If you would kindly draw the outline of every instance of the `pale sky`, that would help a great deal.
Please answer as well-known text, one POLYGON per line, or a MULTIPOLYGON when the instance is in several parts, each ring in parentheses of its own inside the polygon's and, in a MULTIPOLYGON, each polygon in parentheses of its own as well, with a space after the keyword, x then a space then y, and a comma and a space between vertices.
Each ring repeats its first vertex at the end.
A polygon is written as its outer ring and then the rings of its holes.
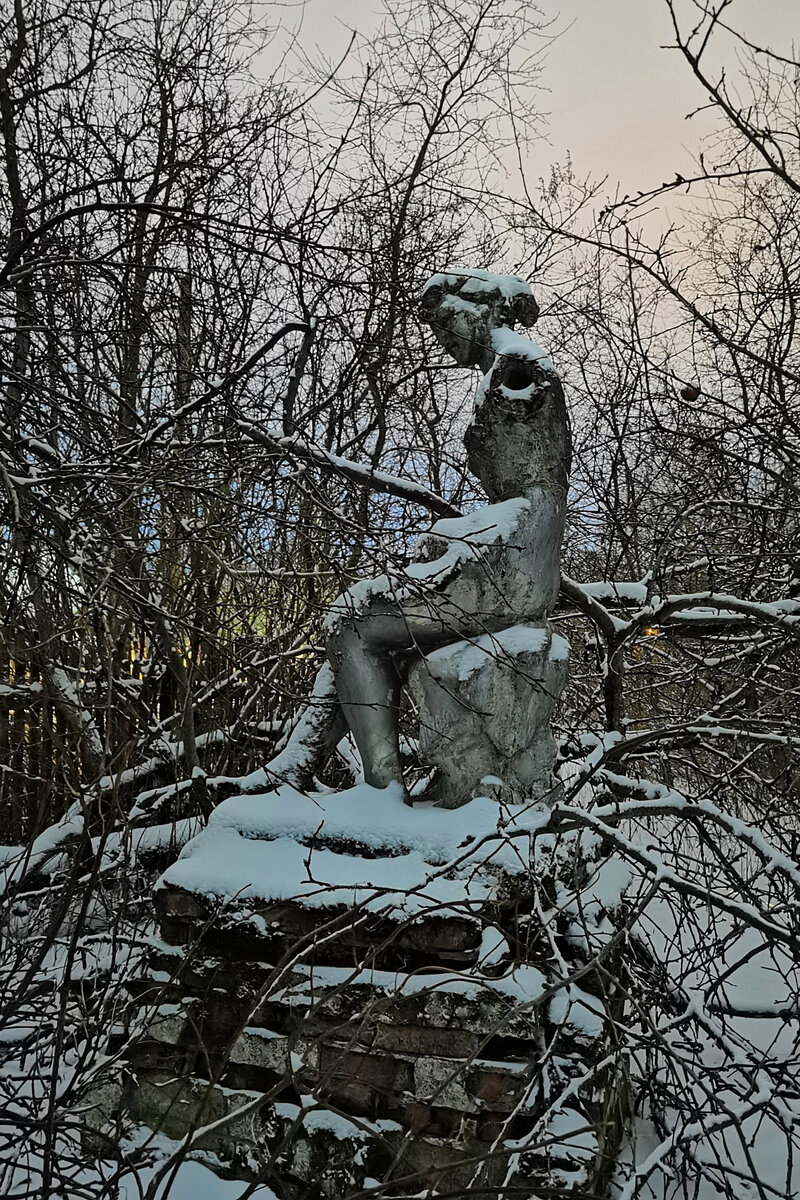
MULTIPOLYGON (((549 174, 549 163, 563 160, 569 150, 578 175, 606 176, 621 183, 623 191, 644 189, 692 169, 689 154, 709 125, 700 118, 687 123, 685 114, 703 103, 703 93, 677 52, 659 48, 673 38, 664 0, 537 0, 545 19, 554 19, 553 29, 565 31, 546 53, 538 83, 550 91, 542 95, 542 107, 550 111, 549 143, 534 147, 528 166, 536 176, 549 174)), ((347 45, 347 26, 368 34, 375 26, 378 0, 308 0, 300 39, 307 45, 319 44, 329 58, 347 45)), ((800 0, 735 0, 726 13, 726 19, 754 41, 788 53, 793 38, 800 42, 800 0)), ((726 54, 728 67, 736 68, 732 54, 726 54)), ((680 0, 687 11, 690 0, 680 0)))
MULTIPOLYGON (((569 148, 578 167, 622 181, 623 190, 648 187, 691 169, 690 153, 709 124, 699 117, 686 122, 686 114, 704 103, 705 95, 679 52, 660 48, 675 40, 664 0, 545 0, 541 6, 548 12, 561 11, 560 25, 571 26, 547 54, 543 80, 551 90, 551 144, 556 157, 569 148)), ((725 18, 754 42, 788 52, 792 39, 800 37, 800 0, 734 0, 725 18)), ((729 71, 736 68, 730 44, 723 49, 729 71)))

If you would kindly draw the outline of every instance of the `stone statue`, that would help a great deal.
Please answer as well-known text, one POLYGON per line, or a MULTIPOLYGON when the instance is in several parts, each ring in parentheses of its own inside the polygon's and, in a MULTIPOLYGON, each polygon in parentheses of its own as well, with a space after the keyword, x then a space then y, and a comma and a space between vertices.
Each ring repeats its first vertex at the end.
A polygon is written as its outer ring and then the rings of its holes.
POLYGON ((136 987, 123 1072, 115 1051, 109 1072, 81 1100, 82 1120, 106 1145, 119 1134, 120 1112, 187 1147, 203 1146, 227 1172, 311 1200, 349 1200, 381 1188, 402 1195, 605 1196, 626 1122, 627 1086, 618 1035, 623 1002, 612 984, 619 952, 614 870, 598 893, 591 841, 541 810, 556 794, 551 713, 567 673, 568 647, 546 621, 557 596, 570 442, 561 386, 542 352, 512 326, 534 322, 537 308, 523 281, 476 271, 436 276, 422 294, 424 320, 460 365, 485 369, 466 439, 469 466, 486 488, 489 505, 462 518, 440 520, 419 541, 411 566, 356 585, 338 599, 329 617, 329 660, 319 671, 311 702, 279 755, 247 781, 247 793, 225 799, 156 885, 159 936, 136 987), (418 708, 420 760, 434 767, 436 806, 404 811, 397 711, 402 679, 418 708), (313 787, 314 770, 342 736, 344 714, 359 746, 368 783, 338 792, 313 787), (558 916, 540 929, 540 903, 558 916), (584 935, 553 942, 567 925, 584 935))
POLYGON ((450 782, 439 802, 451 807, 465 802, 481 780, 495 779, 498 755, 516 779, 515 791, 546 790, 555 750, 548 724, 555 699, 564 682, 568 654, 563 639, 554 639, 545 619, 556 602, 571 448, 562 385, 536 343, 513 331, 517 322, 530 327, 538 316, 538 307, 524 280, 477 271, 438 275, 428 281, 421 298, 421 317, 460 366, 480 366, 485 373, 476 396, 475 414, 465 436, 469 469, 482 482, 490 505, 459 519, 440 520, 418 541, 412 564, 396 574, 359 582, 337 600, 328 619, 328 654, 336 679, 337 697, 363 760, 365 780, 376 788, 403 781, 398 729, 401 685, 412 667, 412 686, 421 708, 423 759, 443 770, 450 782), (529 676, 523 687, 539 704, 527 714, 527 725, 536 726, 543 749, 535 751, 536 729, 520 736, 519 686, 508 688, 523 659, 529 676), (478 672, 483 701, 516 711, 475 712, 475 698, 463 686, 478 672), (498 693, 496 665, 512 664, 498 693))

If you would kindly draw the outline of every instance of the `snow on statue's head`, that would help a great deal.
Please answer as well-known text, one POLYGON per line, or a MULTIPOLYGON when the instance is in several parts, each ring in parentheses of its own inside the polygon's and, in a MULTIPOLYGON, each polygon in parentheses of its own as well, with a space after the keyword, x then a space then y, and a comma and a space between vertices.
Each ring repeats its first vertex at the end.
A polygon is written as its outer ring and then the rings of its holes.
POLYGON ((492 330, 505 326, 513 329, 517 323, 530 328, 539 316, 539 309, 527 283, 518 277, 477 270, 436 274, 426 284, 420 300, 420 318, 429 325, 440 343, 460 366, 479 366, 485 371, 489 370, 495 358, 491 336, 492 330))

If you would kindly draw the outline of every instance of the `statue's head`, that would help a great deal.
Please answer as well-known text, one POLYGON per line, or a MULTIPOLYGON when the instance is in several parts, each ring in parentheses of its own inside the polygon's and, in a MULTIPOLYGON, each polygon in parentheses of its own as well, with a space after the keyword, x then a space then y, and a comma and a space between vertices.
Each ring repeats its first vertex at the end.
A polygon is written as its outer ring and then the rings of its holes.
POLYGON ((491 368, 495 355, 491 335, 492 330, 505 326, 513 329, 517 323, 530 328, 539 316, 539 309, 527 283, 518 277, 475 270, 456 273, 445 273, 432 276, 423 289, 420 304, 420 318, 430 325, 438 341, 460 366, 479 366, 486 372, 491 368))
POLYGON ((480 366, 485 374, 472 422, 465 433, 468 466, 482 483, 491 503, 524 494, 534 487, 565 494, 570 460, 570 435, 562 387, 550 363, 533 342, 512 333, 492 334, 503 327, 511 331, 517 323, 530 328, 540 313, 527 283, 517 277, 476 270, 438 274, 428 281, 421 296, 420 315, 450 355, 462 366, 480 366))

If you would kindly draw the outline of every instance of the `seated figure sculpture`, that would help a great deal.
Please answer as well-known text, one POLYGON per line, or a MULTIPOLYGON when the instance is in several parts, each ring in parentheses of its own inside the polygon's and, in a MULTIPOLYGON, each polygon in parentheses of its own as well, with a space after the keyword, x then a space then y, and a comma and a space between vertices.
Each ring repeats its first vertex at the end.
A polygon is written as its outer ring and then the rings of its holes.
POLYGON ((380 788, 403 781, 398 724, 401 685, 413 661, 458 641, 485 643, 486 637, 530 621, 543 630, 559 591, 559 566, 570 459, 570 438, 563 391, 551 365, 533 341, 513 331, 516 324, 532 326, 539 310, 524 280, 478 271, 435 275, 422 291, 420 315, 455 361, 463 367, 480 366, 485 373, 478 389, 475 412, 464 438, 469 469, 483 485, 490 504, 463 518, 441 520, 419 539, 412 564, 395 574, 357 583, 337 600, 327 620, 329 659, 333 668, 339 702, 362 758, 366 782, 380 788))

